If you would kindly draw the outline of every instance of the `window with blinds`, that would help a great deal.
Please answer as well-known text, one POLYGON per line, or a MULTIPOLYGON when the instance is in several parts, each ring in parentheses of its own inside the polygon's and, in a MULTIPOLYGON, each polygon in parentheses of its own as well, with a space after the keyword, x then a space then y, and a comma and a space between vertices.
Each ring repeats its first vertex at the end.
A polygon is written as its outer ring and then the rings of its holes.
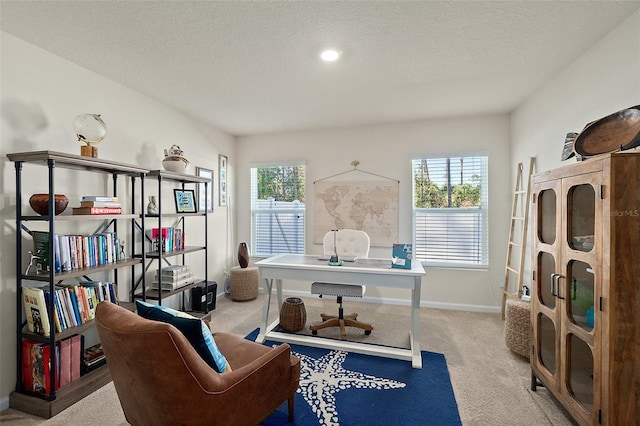
POLYGON ((303 254, 305 249, 305 165, 282 165, 251 168, 252 248, 252 256, 265 257, 281 253, 292 253, 303 254))
POLYGON ((414 258, 434 266, 465 267, 488 267, 488 156, 470 156, 465 157, 425 158, 412 160, 413 177, 414 246, 414 258))

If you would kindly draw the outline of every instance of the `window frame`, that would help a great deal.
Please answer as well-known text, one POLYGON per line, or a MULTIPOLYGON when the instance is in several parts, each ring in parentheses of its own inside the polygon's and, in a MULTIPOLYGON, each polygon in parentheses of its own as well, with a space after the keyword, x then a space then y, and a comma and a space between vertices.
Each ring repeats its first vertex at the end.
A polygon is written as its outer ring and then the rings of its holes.
POLYGON ((297 167, 302 166, 304 174, 304 182, 302 187, 306 200, 306 164, 304 161, 282 162, 278 161, 265 163, 253 164, 250 167, 250 195, 251 217, 251 237, 252 257, 261 258, 267 258, 278 254, 287 253, 286 251, 272 251, 266 252, 260 249, 262 245, 258 233, 258 225, 259 215, 266 214, 272 215, 279 214, 298 216, 295 220, 301 220, 300 232, 295 234, 300 238, 296 238, 294 242, 294 249, 288 252, 294 254, 306 254, 306 202, 300 202, 294 206, 294 202, 291 202, 291 208, 274 208, 270 209, 258 208, 257 189, 257 177, 258 169, 284 167, 297 167))
MULTIPOLYGON (((425 266, 458 269, 488 270, 490 261, 489 256, 490 251, 489 240, 489 155, 485 153, 460 153, 462 154, 420 156, 411 159, 411 168, 412 190, 411 194, 412 222, 412 239, 414 247, 414 257, 425 266), (441 160, 449 159, 470 158, 479 158, 483 160, 483 176, 481 176, 480 186, 481 190, 479 207, 444 207, 420 208, 416 207, 416 193, 415 162, 425 160, 441 160), (431 212, 449 215, 464 213, 476 213, 482 222, 479 226, 480 238, 479 246, 480 254, 480 260, 476 262, 457 260, 442 260, 418 258, 419 249, 418 244, 418 214, 431 212)), ((446 248, 448 246, 443 244, 442 247, 446 248)))

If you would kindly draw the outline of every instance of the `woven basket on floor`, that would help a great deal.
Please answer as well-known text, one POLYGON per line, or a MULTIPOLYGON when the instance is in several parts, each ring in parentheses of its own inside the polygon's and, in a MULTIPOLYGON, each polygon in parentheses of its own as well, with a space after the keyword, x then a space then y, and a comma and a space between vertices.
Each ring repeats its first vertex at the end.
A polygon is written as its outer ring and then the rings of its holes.
POLYGON ((230 275, 230 294, 233 301, 245 301, 255 299, 258 295, 258 282, 259 276, 257 267, 250 267, 242 268, 238 266, 231 268, 230 275))
POLYGON ((306 309, 303 301, 299 298, 292 297, 287 299, 283 302, 279 317, 280 327, 286 331, 295 332, 302 330, 306 324, 306 309))
POLYGON ((505 306, 505 340, 507 347, 516 353, 526 358, 530 358, 532 329, 530 315, 530 303, 515 299, 507 299, 505 306))

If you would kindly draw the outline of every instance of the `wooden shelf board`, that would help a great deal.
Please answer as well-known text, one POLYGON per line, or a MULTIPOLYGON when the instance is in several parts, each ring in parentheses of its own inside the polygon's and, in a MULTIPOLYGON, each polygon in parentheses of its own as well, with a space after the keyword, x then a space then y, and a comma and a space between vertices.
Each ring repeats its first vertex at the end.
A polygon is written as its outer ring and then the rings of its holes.
MULTIPOLYGON (((162 258, 178 256, 189 253, 194 252, 205 250, 205 246, 187 246, 184 250, 169 252, 162 252, 162 258)), ((146 259, 158 259, 160 254, 156 251, 157 252, 146 252, 146 259)), ((135 258, 142 256, 136 253, 135 258)))
POLYGON ((146 176, 170 180, 179 182, 190 183, 210 183, 211 179, 193 175, 171 172, 163 170, 151 170, 146 176))
MULTIPOLYGON (((128 258, 106 264, 88 268, 76 269, 69 271, 54 274, 54 280, 62 280, 75 277, 81 277, 81 276, 94 274, 100 272, 112 270, 139 264, 141 263, 141 259, 137 257, 132 257, 128 258)), ((49 274, 40 274, 38 275, 23 275, 22 278, 25 279, 40 281, 49 281, 49 274)))
POLYGON ((81 377, 77 380, 56 390, 56 398, 51 401, 34 396, 15 391, 10 394, 10 399, 9 403, 11 408, 47 419, 52 417, 69 407, 78 401, 99 389, 111 381, 111 376, 107 364, 81 377))
POLYGON ((7 154, 7 157, 14 162, 28 162, 39 163, 46 166, 48 160, 54 160, 56 163, 56 167, 85 170, 85 171, 118 173, 136 176, 148 173, 148 169, 138 167, 138 166, 108 160, 52 151, 37 151, 7 154))
MULTIPOLYGON (((197 280, 193 283, 182 286, 177 289, 173 290, 162 290, 161 296, 157 289, 147 289, 145 293, 147 299, 154 300, 160 300, 160 295, 162 299, 164 299, 171 296, 182 293, 194 287, 204 284, 205 280, 197 280)), ((142 298, 142 293, 140 292, 133 295, 137 298, 142 298)))
POLYGON ((213 311, 209 311, 209 312, 205 314, 204 312, 198 311, 194 311, 186 310, 184 312, 197 318, 204 319, 202 320, 210 321, 212 316, 213 311))

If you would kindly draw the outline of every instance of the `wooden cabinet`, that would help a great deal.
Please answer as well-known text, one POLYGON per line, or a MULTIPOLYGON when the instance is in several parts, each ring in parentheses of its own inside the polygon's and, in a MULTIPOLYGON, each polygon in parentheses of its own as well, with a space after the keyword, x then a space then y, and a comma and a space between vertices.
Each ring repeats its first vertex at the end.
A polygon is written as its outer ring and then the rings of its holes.
MULTIPOLYGON (((155 198, 158 210, 158 215, 147 215, 141 219, 147 226, 139 227, 148 230, 144 236, 143 253, 137 256, 144 259, 145 271, 156 271, 156 276, 161 276, 162 267, 179 264, 189 266, 192 274, 197 278, 193 282, 170 289, 163 289, 160 280, 155 284, 144 275, 140 276, 132 292, 132 299, 151 300, 161 305, 163 300, 176 295, 181 296, 181 309, 186 310, 191 307, 185 304, 185 293, 197 286, 204 286, 204 294, 207 294, 208 286, 208 211, 184 212, 176 212, 177 206, 171 189, 190 190, 195 194, 199 194, 198 185, 204 185, 205 206, 206 204, 211 180, 203 177, 159 170, 153 170, 148 173, 148 184, 155 180, 157 184, 151 193, 155 198), (153 237, 148 234, 155 228, 160 230, 164 227, 173 228, 185 236, 183 246, 169 249, 163 241, 163 232, 158 232, 157 248, 151 249, 153 237), (186 221, 200 221, 192 224, 198 232, 185 233, 186 221), (190 267, 195 263, 202 265, 197 271, 190 267), (200 262, 193 262, 195 256, 201 256, 200 262)), ((210 314, 205 306, 205 312, 192 312, 192 314, 209 316, 210 314)), ((194 206, 198 205, 197 195, 193 197, 194 206)))
MULTIPOLYGON (((74 230, 83 225, 93 225, 102 232, 108 229, 118 233, 118 221, 131 222, 141 214, 136 209, 141 208, 140 200, 136 201, 135 190, 137 182, 141 184, 148 170, 136 166, 115 162, 50 151, 33 151, 6 155, 15 164, 16 178, 16 301, 17 312, 16 323, 17 363, 16 367, 17 379, 16 391, 10 395, 10 407, 46 418, 53 416, 110 381, 108 367, 101 367, 52 392, 46 397, 26 391, 21 377, 22 339, 29 339, 48 344, 51 349, 56 343, 72 335, 84 333, 93 327, 93 320, 84 322, 80 325, 67 328, 61 332, 56 332, 53 304, 49 303, 48 312, 50 335, 46 337, 28 331, 23 318, 22 285, 40 284, 48 288, 49 294, 53 296, 56 284, 72 279, 87 280, 96 274, 109 274, 109 280, 118 283, 118 269, 131 268, 131 278, 136 265, 142 264, 141 259, 133 257, 133 241, 129 246, 129 256, 104 264, 58 272, 52 266, 46 274, 27 271, 22 257, 32 246, 30 234, 35 227, 53 237, 61 229, 74 230), (40 179, 51 201, 60 186, 67 190, 73 183, 63 183, 57 175, 59 169, 69 169, 81 171, 78 175, 99 174, 100 192, 111 186, 111 195, 117 196, 118 177, 130 178, 128 212, 116 215, 53 215, 53 201, 49 205, 49 214, 44 216, 31 213, 22 192, 23 175, 27 175, 30 182, 40 179), (44 180, 36 169, 43 170, 42 166, 46 166, 47 176, 44 180)), ((54 239, 48 238, 48 249, 49 265, 54 265, 54 239)), ((46 388, 55 389, 56 373, 54 368, 46 388)), ((51 351, 51 365, 58 363, 56 351, 51 351)), ((72 208, 78 200, 71 200, 68 209, 72 208)))
POLYGON ((640 418, 640 152, 618 152, 533 175, 534 236, 532 254, 533 286, 531 310, 533 333, 531 361, 533 391, 541 383, 559 400, 580 425, 637 425, 640 418))

